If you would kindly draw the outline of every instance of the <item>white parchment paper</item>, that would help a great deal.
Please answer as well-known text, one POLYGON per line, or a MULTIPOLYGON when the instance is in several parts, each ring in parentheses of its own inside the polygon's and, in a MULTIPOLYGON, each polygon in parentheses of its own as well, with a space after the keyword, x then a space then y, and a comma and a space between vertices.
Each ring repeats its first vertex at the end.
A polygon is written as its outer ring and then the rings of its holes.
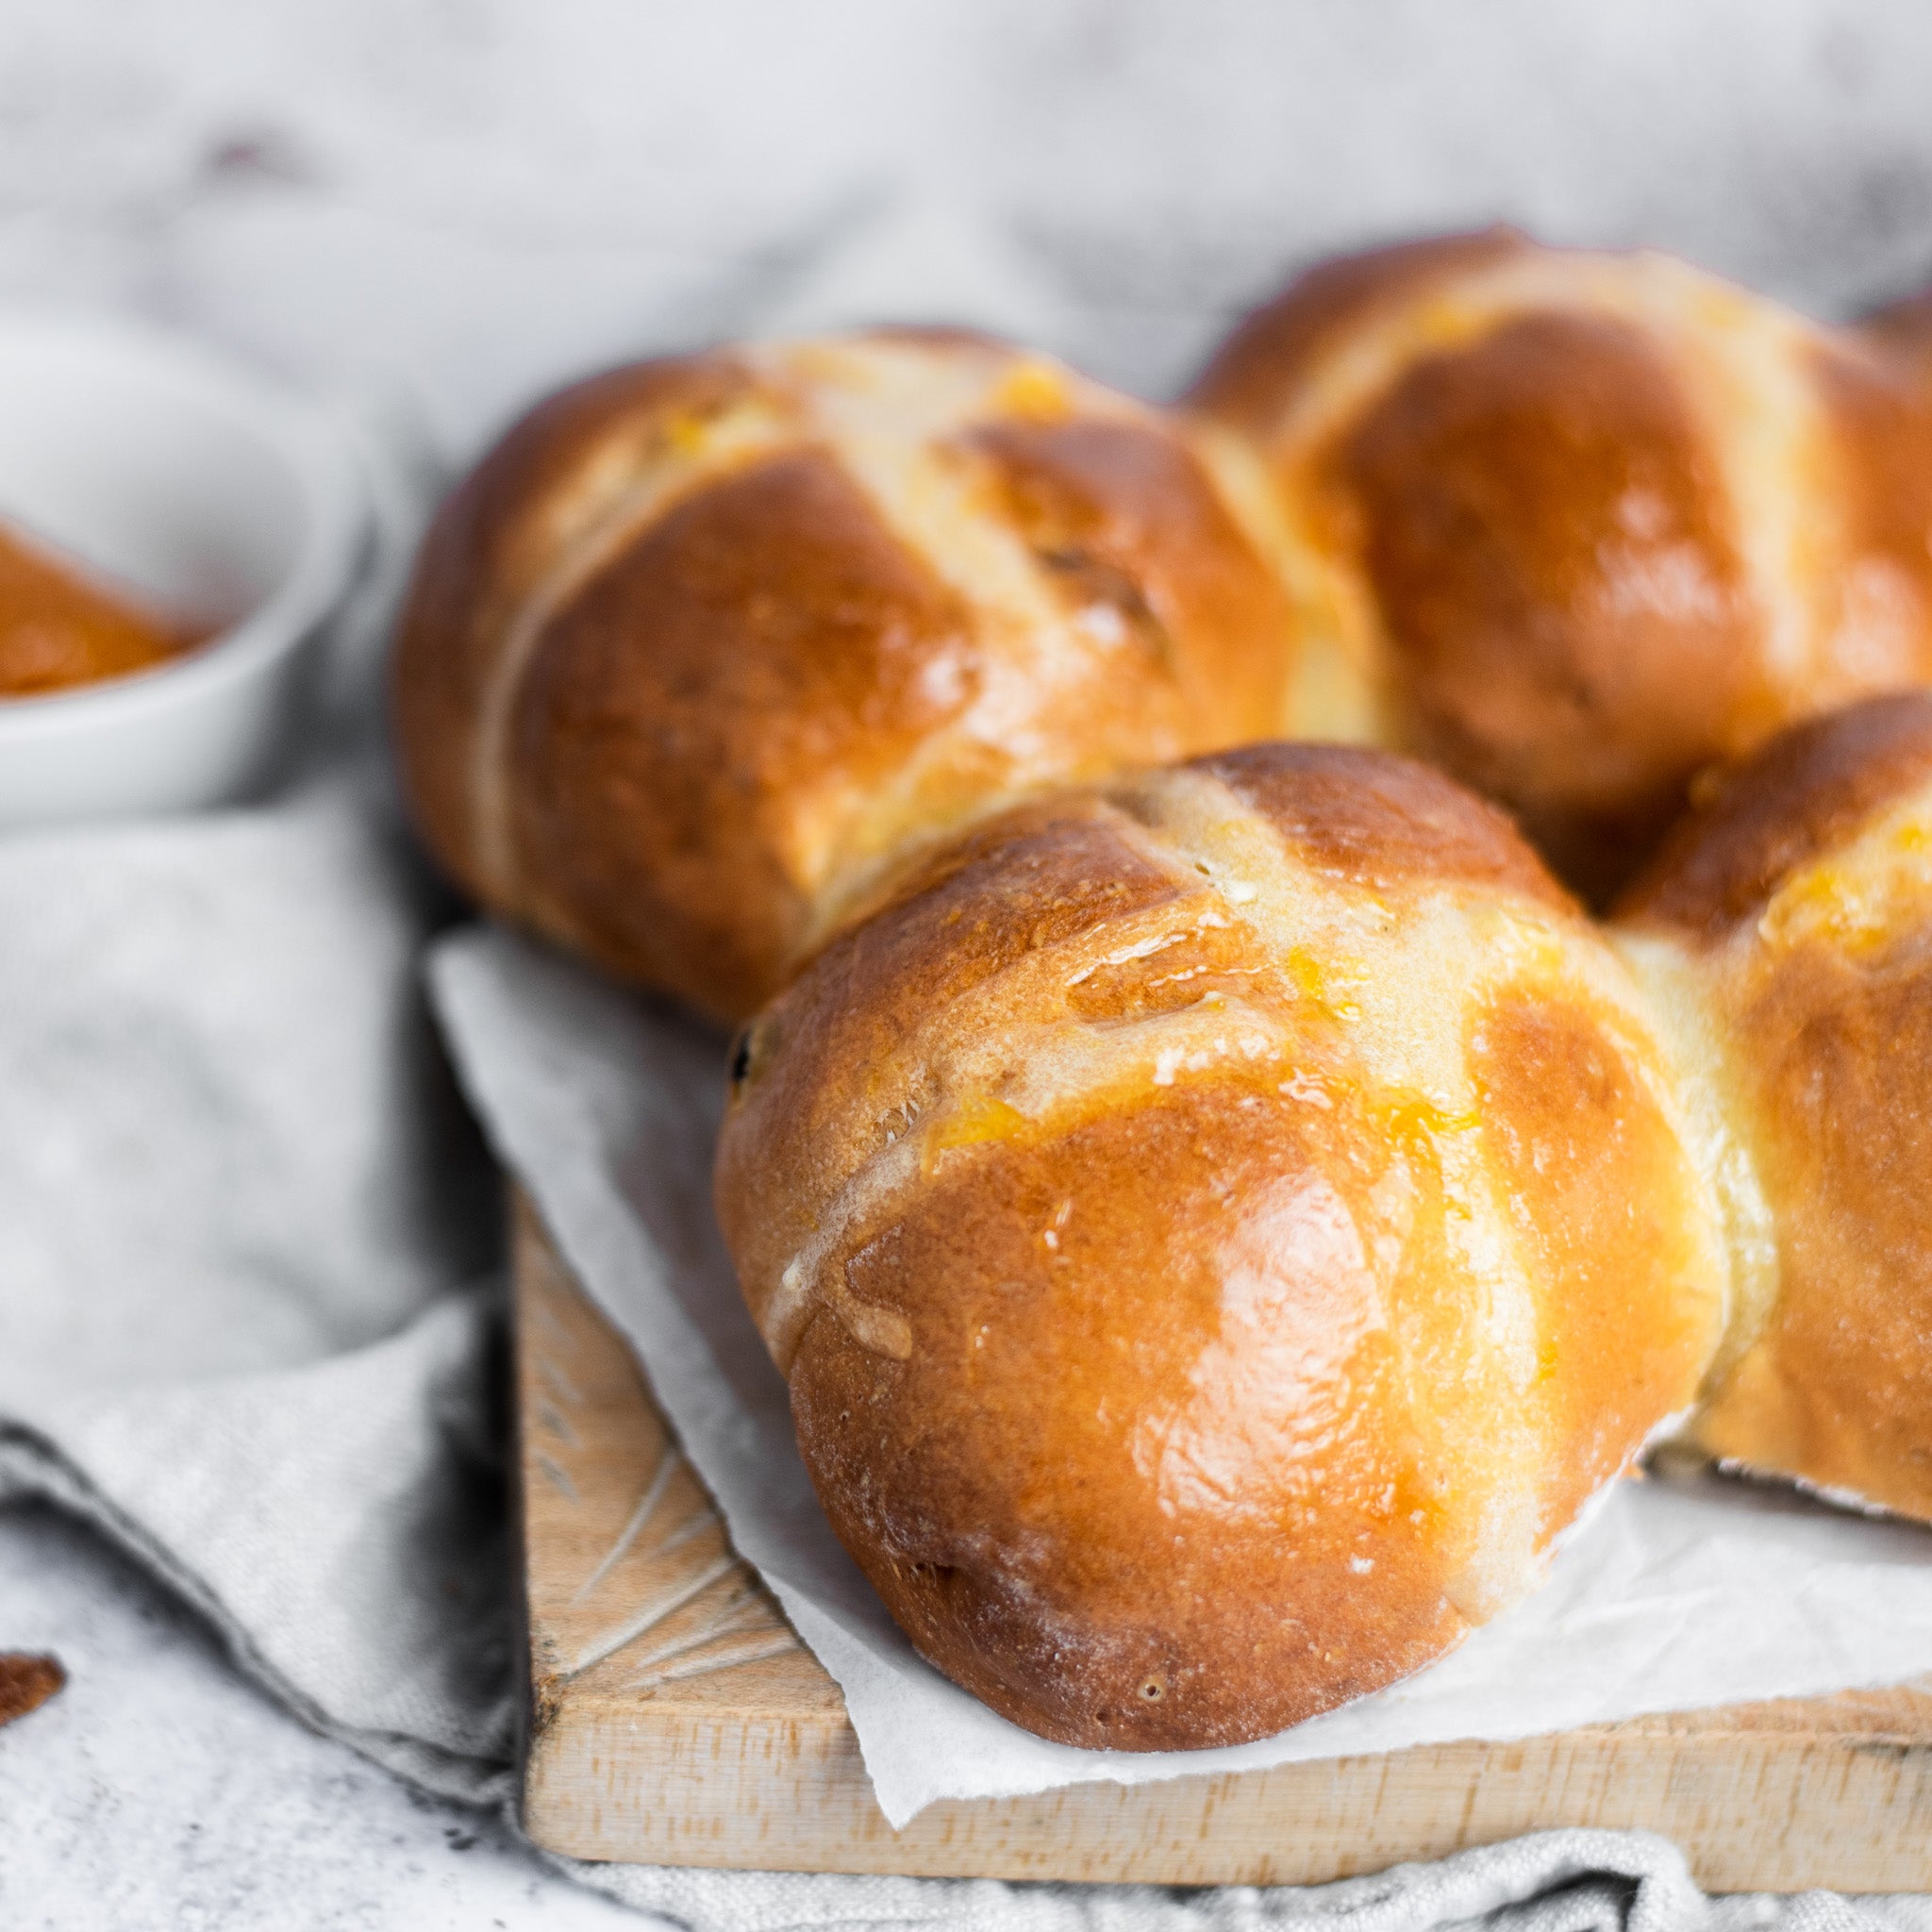
POLYGON ((1471 1739, 1508 1740, 1644 1713, 1899 1682, 1932 1670, 1932 1530, 1841 1514, 1781 1490, 1707 1479, 1622 1484, 1558 1555, 1547 1587, 1429 1670, 1374 1697, 1256 1744, 1196 1753, 1108 1754, 1049 1744, 998 1718, 919 1659, 830 1532, 795 1450, 786 1391, 742 1307, 710 1209, 710 1157, 724 1087, 723 1039, 608 985, 547 950, 500 929, 480 926, 443 941, 431 963, 434 996, 467 1087, 501 1158, 529 1190, 575 1274, 636 1349, 658 1399, 724 1512, 736 1548, 764 1574, 801 1635, 840 1683, 883 1810, 896 1827, 938 1798, 1021 1794, 1090 1779, 1130 1783, 1471 1739))

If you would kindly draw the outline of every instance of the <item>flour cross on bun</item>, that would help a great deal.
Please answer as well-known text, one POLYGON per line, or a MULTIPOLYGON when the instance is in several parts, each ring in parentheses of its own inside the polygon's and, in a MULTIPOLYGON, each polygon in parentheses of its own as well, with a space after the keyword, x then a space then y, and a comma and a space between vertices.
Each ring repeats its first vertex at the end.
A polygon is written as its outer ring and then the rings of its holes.
POLYGON ((1045 1736, 1082 1745, 1147 1750, 1226 1743, 1268 1734, 1419 1669, 1534 1584, 1555 1541, 1667 1419, 1690 1405, 1724 1320, 1727 1276, 1716 1199, 1690 1157, 1666 1062, 1618 958, 1500 813, 1424 767, 1372 751, 1275 743, 1020 808, 927 858, 870 918, 830 942, 745 1034, 718 1158, 718 1208, 748 1302, 790 1384, 802 1453, 836 1530, 923 1653, 995 1709, 1045 1736))
POLYGON ((1865 330, 1831 330, 1668 257, 1549 249, 1501 228, 1381 250, 1319 266, 1239 327, 1193 389, 1191 406, 1255 447, 1275 486, 1275 553, 1306 633, 1296 731, 1394 744, 1429 758, 1512 809, 1561 874, 1598 902, 1627 879, 1677 813, 1699 768, 1746 752, 1783 724, 1870 694, 1932 681, 1932 388, 1924 378, 1924 305, 1904 304, 1865 330))
POLYGON ((726 349, 623 368, 550 398, 511 429, 445 505, 424 547, 397 646, 393 680, 401 765, 419 824, 445 866, 477 897, 633 979, 732 1020, 758 1007, 886 868, 915 847, 1032 791, 1270 735, 1279 729, 1293 652, 1288 604, 1241 521, 1254 480, 1226 453, 1227 487, 1181 426, 1045 358, 961 331, 886 330, 844 339, 726 349))

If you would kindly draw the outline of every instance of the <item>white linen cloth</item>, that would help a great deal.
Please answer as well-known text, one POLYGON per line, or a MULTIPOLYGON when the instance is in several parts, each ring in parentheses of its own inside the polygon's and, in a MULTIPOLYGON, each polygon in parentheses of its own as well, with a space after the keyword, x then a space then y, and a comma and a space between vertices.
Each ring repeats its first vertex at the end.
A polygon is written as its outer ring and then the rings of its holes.
POLYGON ((498 1439, 480 1397, 496 1297, 464 1288, 492 1258, 492 1187, 425 1027, 414 966, 436 898, 380 810, 341 779, 279 807, 144 825, 0 840, 0 1493, 44 1493, 87 1516, 208 1612, 248 1671, 302 1716, 432 1790, 476 1799, 505 1791, 511 1716, 498 1439))
MULTIPOLYGON (((452 1093, 423 1008, 418 966, 445 905, 412 859, 383 787, 346 766, 265 805, 185 821, 0 839, 0 1497, 47 1496, 89 1520, 207 1614, 241 1669, 308 1722, 429 1790, 497 1805, 512 1791, 513 1596, 503 1517, 500 1300, 488 1284, 499 1219, 491 1179, 452 1093)), ((1202 1891, 572 1866, 585 1884, 700 1932, 865 1924, 975 1926, 1001 1932, 1186 1932, 1299 1925, 1399 1932, 1481 1922, 1502 1928, 1932 1925, 1924 1901, 1702 1900, 1674 1849, 1641 1833, 1557 1832, 1326 1889, 1202 1891)), ((860 291, 835 265, 793 292, 787 321, 799 327, 892 307, 890 259, 923 260, 925 288, 946 248, 872 242, 860 291)), ((1020 287, 993 288, 1000 250, 987 246, 937 306, 991 325, 1023 311, 1045 334, 1053 316, 1020 287)), ((563 977, 592 1014, 645 1011, 519 942, 487 935, 461 942, 477 958, 496 948, 563 977)), ((685 1041, 683 1063, 699 1097, 712 1048, 685 1041)), ((700 1138, 658 1177, 688 1188, 700 1138)), ((0 1918, 11 1910, 0 1820, 0 1918)), ((42 1715, 6 1741, 25 1753, 42 1715)))

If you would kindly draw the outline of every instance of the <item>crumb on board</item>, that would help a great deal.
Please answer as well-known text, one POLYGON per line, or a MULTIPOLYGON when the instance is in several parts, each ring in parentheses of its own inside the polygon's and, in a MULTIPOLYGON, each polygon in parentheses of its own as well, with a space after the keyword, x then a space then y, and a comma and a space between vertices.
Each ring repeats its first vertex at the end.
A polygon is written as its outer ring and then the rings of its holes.
POLYGON ((0 1727, 33 1711, 61 1690, 68 1679, 63 1666, 55 1656, 20 1653, 0 1653, 0 1727))

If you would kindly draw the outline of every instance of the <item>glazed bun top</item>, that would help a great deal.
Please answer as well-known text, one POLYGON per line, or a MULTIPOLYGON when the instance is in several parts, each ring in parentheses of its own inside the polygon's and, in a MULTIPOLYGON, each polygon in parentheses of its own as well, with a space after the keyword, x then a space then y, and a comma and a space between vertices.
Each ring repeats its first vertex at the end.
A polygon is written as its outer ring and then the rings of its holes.
MULTIPOLYGON (((1765 926, 1767 909, 1798 884, 1800 900, 1823 906, 1865 877, 1848 856, 1859 852, 1869 860, 1868 835, 1875 822, 1904 813, 1891 857, 1910 862, 1924 849, 1909 828, 1924 814, 1924 794, 1932 782, 1932 696, 1907 693, 1875 699, 1787 730, 1747 762, 1704 774, 1697 801, 1616 907, 1617 921, 1625 929, 1667 931, 1697 944, 1721 944, 1749 924, 1759 941, 1787 924, 1783 910, 1765 926)), ((1908 863, 1896 882, 1909 885, 1919 867, 1908 863)))
POLYGON ((1932 387, 1913 378, 1908 346, 1925 328, 1909 304, 1866 331, 1832 331, 1666 256, 1553 250, 1502 228, 1382 250, 1318 267, 1241 326, 1198 382, 1191 405, 1257 445, 1274 475, 1283 521, 1278 555, 1308 631, 1302 728, 1391 742, 1420 752, 1513 808, 1561 874, 1598 900, 1627 878, 1681 808, 1693 772, 1747 750, 1789 721, 1932 676, 1932 387))
POLYGON ((1027 791, 1264 736, 1278 728, 1292 660, 1288 605, 1239 518, 1240 465, 1227 491, 1179 427, 1049 359, 959 331, 882 331, 841 339, 722 350, 619 369, 552 397, 513 427, 445 505, 424 546, 397 651, 393 688, 402 767, 420 825, 449 870, 484 902, 571 944, 623 975, 731 1019, 754 1008, 903 854, 1027 791))
POLYGON ((1724 1203, 1736 1266, 1736 1312, 1695 1436, 1713 1454, 1854 1500, 1932 1521, 1932 695, 1881 698, 1793 728, 1717 783, 1620 908, 1621 944, 1707 1115, 1698 1136, 1724 1203))
POLYGON ((924 1655, 1016 1723, 1080 1745, 1177 1749, 1264 1735, 1417 1669, 1534 1583, 1553 1540, 1696 1388, 1724 1316, 1725 1271, 1709 1194, 1688 1153, 1662 1060, 1621 964, 1501 813, 1419 764, 1343 746, 1265 745, 1017 808, 935 854, 870 918, 822 951, 741 1039, 717 1169, 720 1214, 749 1305, 790 1383, 802 1452, 836 1528, 924 1655))

